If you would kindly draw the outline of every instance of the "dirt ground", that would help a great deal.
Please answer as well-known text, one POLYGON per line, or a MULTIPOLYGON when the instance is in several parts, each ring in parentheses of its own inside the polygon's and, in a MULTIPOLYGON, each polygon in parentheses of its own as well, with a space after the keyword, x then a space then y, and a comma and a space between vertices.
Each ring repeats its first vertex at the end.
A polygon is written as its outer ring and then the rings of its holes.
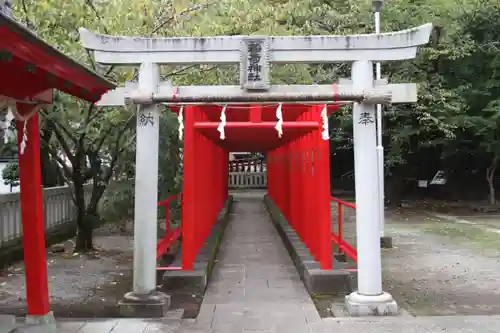
MULTIPOLYGON (((130 221, 122 225, 107 225, 94 231, 94 241, 97 252, 92 254, 80 255, 73 255, 74 240, 69 240, 53 247, 64 247, 64 252, 47 252, 49 292, 51 307, 56 317, 67 318, 107 318, 120 317, 117 302, 123 298, 124 294, 132 290, 133 260, 133 225, 130 221)), ((20 262, 0 272, 0 314, 7 314, 21 316, 26 315, 26 298, 24 264, 20 262)), ((202 296, 189 293, 172 295, 170 310, 182 309, 185 317, 195 317, 197 313, 202 300, 202 296)), ((159 225, 158 236, 164 235, 166 225, 162 221, 159 225)))
MULTIPOLYGON (((384 289, 392 294, 400 306, 408 313, 415 316, 444 315, 500 314, 500 304, 498 300, 500 296, 500 252, 500 230, 494 228, 495 225, 500 227, 500 215, 475 213, 471 210, 460 210, 453 216, 453 210, 447 209, 445 214, 441 213, 442 209, 429 209, 429 207, 412 207, 407 209, 400 208, 386 211, 386 234, 393 237, 394 249, 383 249, 383 261, 384 289)), ((344 232, 348 241, 355 244, 355 212, 351 209, 345 209, 344 232)), ((336 205, 332 205, 332 215, 336 229, 336 205)), ((338 305, 343 300, 336 299, 338 305)), ((333 308, 335 313, 336 304, 333 308)))
MULTIPOLYGON (((62 243, 66 251, 54 253, 49 251, 47 256, 49 289, 52 309, 57 317, 82 317, 86 318, 99 317, 112 317, 117 315, 116 303, 126 292, 131 291, 133 242, 132 237, 113 228, 106 227, 96 231, 95 239, 95 245, 98 250, 95 254, 81 255, 71 253, 75 242, 72 240, 62 243)), ((22 261, 0 272, 0 314, 7 314, 24 315, 26 311, 26 305, 24 267, 22 261)))

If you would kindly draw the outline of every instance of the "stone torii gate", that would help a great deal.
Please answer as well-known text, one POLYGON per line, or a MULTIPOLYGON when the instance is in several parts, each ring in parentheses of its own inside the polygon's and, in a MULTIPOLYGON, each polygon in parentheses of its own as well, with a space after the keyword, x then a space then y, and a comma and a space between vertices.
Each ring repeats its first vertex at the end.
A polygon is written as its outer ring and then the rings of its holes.
MULTIPOLYGON (((377 195, 377 164, 375 116, 375 104, 417 102, 417 88, 415 84, 388 84, 386 80, 373 80, 373 62, 380 62, 411 59, 416 56, 417 47, 428 42, 432 29, 431 23, 418 27, 391 33, 342 36, 247 36, 153 38, 119 37, 94 34, 85 29, 80 29, 80 36, 84 47, 93 52, 97 62, 106 65, 140 66, 138 83, 129 83, 103 96, 99 104, 103 106, 122 106, 128 103, 138 104, 135 198, 134 284, 133 291, 125 296, 127 306, 149 306, 168 307, 169 297, 156 291, 156 235, 158 174, 159 104, 181 105, 217 103, 221 104, 309 103, 354 102, 353 120, 355 167, 357 243, 358 249, 358 289, 346 297, 346 305, 351 315, 395 314, 398 309, 391 295, 382 291, 380 246, 377 195), (269 85, 269 64, 308 63, 331 63, 352 62, 351 80, 344 79, 334 85, 269 85), (169 82, 160 82, 159 65, 177 65, 206 64, 240 64, 240 85, 228 86, 185 86, 175 87, 169 82), (144 126, 146 118, 151 126, 144 126)), ((223 136, 225 118, 223 108, 219 130, 223 136)), ((276 129, 280 131, 280 107, 276 129)))

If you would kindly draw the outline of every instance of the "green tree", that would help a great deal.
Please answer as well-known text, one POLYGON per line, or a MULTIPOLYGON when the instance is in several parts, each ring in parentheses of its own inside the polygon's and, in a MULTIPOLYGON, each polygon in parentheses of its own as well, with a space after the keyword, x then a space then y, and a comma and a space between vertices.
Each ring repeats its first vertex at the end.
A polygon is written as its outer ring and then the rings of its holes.
POLYGON ((10 186, 10 191, 12 191, 13 187, 15 187, 19 186, 20 182, 19 171, 18 163, 16 162, 12 162, 7 165, 2 171, 2 176, 4 180, 4 184, 10 186))
POLYGON ((488 162, 484 164, 485 174, 485 179, 488 186, 490 204, 496 204, 496 197, 494 179, 500 156, 500 17, 500 9, 498 1, 482 0, 472 10, 462 13, 457 18, 457 22, 460 27, 452 38, 454 47, 465 51, 457 56, 447 56, 442 63, 442 74, 448 86, 455 90, 462 100, 461 112, 452 118, 453 124, 459 129, 458 138, 448 149, 447 155, 456 154, 458 148, 461 153, 476 155, 477 165, 481 166, 483 161, 488 162))
MULTIPOLYGON (((42 138, 42 147, 47 150, 52 160, 56 161, 66 182, 73 188, 74 198, 78 213, 77 223, 78 229, 76 251, 92 251, 92 229, 100 223, 99 204, 109 183, 113 178, 120 179, 120 175, 115 175, 115 171, 126 167, 117 168, 119 163, 126 164, 134 163, 129 158, 133 155, 135 139, 135 110, 128 108, 99 108, 57 93, 52 107, 42 111, 41 132, 45 134, 42 138), (90 181, 93 185, 90 201, 84 198, 84 184, 90 181)), ((105 68, 96 65, 91 57, 79 44, 78 28, 82 26, 108 34, 153 35, 174 30, 186 18, 205 6, 178 1, 157 1, 153 2, 138 0, 126 2, 103 2, 81 1, 61 3, 55 0, 35 1, 26 0, 17 4, 16 11, 27 26, 34 30, 43 38, 54 45, 63 52, 98 71, 119 84, 136 78, 134 70, 128 69, 118 71, 115 67, 105 68)))

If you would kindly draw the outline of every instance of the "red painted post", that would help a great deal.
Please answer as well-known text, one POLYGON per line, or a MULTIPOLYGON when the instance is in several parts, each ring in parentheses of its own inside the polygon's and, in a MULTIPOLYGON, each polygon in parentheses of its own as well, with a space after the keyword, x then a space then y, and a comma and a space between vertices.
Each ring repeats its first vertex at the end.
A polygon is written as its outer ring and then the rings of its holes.
POLYGON ((182 218, 182 249, 183 253, 181 261, 183 270, 193 270, 192 254, 196 245, 195 232, 196 212, 199 207, 197 199, 196 182, 196 134, 194 127, 198 106, 186 106, 185 111, 184 142, 183 164, 184 168, 183 193, 182 218))
POLYGON ((215 156, 214 179, 215 177, 214 183, 215 211, 220 211, 221 207, 220 205, 222 200, 222 190, 221 192, 222 184, 222 156, 220 147, 214 145, 215 147, 215 156))
POLYGON ((203 158, 199 161, 205 161, 205 163, 198 163, 200 166, 200 176, 202 188, 202 197, 201 199, 203 203, 203 214, 201 227, 203 228, 198 233, 198 237, 197 252, 201 249, 206 235, 211 223, 212 209, 213 199, 213 195, 210 195, 213 170, 213 163, 212 146, 210 141, 204 136, 200 132, 200 136, 203 143, 202 147, 203 153, 203 158))
MULTIPOLYGON (((311 164, 311 190, 314 194, 309 202, 310 208, 310 214, 309 219, 312 223, 311 228, 311 242, 313 250, 312 254, 317 261, 321 261, 321 231, 320 227, 321 223, 320 200, 318 200, 320 184, 321 180, 318 170, 319 165, 318 146, 319 134, 318 129, 310 133, 310 142, 311 164)), ((310 106, 308 114, 309 120, 318 120, 318 113, 315 106, 310 106)))
POLYGON ((339 242, 339 253, 343 253, 342 245, 343 239, 343 208, 341 203, 339 202, 337 202, 338 218, 337 223, 339 242))
MULTIPOLYGON (((41 174, 40 155, 39 118, 36 113, 25 122, 17 121, 19 161, 21 212, 21 217, 23 233, 23 243, 27 301, 28 305, 28 315, 37 316, 43 316, 49 313, 50 309, 49 304, 47 270, 45 240, 45 230, 41 174), (21 145, 25 131, 28 137, 24 153, 21 153, 21 145)), ((17 111, 21 114, 27 114, 32 110, 33 105, 17 104, 17 111)))
POLYGON ((288 219, 288 189, 289 191, 288 184, 288 167, 286 163, 286 155, 287 151, 286 150, 286 146, 281 147, 280 156, 280 167, 282 171, 281 172, 282 176, 281 177, 281 185, 280 189, 282 204, 282 212, 284 216, 288 219))
POLYGON ((267 180, 268 194, 275 204, 277 204, 273 185, 275 180, 274 176, 275 164, 275 152, 274 150, 272 151, 267 151, 266 162, 266 176, 267 180))
POLYGON ((292 189, 291 193, 294 198, 294 202, 295 210, 294 212, 297 228, 299 231, 300 237, 303 242, 304 238, 304 233, 302 221, 300 218, 300 205, 299 196, 301 189, 301 182, 299 170, 299 140, 295 139, 293 142, 293 158, 292 162, 294 173, 294 175, 291 180, 292 189))
POLYGON ((199 238, 197 251, 199 251, 201 248, 208 230, 212 224, 211 218, 213 214, 213 200, 214 198, 213 193, 208 193, 213 189, 212 185, 213 179, 213 146, 211 142, 203 135, 204 149, 204 158, 200 161, 205 161, 206 165, 203 169, 202 175, 203 183, 203 195, 204 209, 205 213, 203 227, 204 228, 203 232, 199 234, 199 238))
POLYGON ((201 173, 200 163, 196 162, 199 160, 204 160, 205 158, 204 154, 205 150, 203 146, 203 137, 199 132, 195 132, 195 142, 196 146, 195 155, 195 187, 196 195, 195 193, 196 207, 198 208, 196 212, 196 219, 193 226, 194 240, 192 251, 190 254, 190 261, 194 262, 195 254, 198 248, 199 242, 199 238, 200 232, 202 232, 204 223, 203 219, 205 215, 204 212, 204 195, 203 176, 201 173))
POLYGON ((276 154, 275 150, 268 152, 267 159, 267 170, 268 188, 269 194, 272 199, 274 203, 278 205, 277 200, 276 189, 275 185, 277 180, 276 173, 276 154))
POLYGON ((291 171, 289 163, 290 159, 289 158, 289 149, 288 145, 285 145, 283 151, 283 156, 284 178, 284 185, 283 187, 284 195, 285 215, 290 224, 290 190, 290 171, 291 171))
POLYGON ((229 193, 229 168, 227 167, 229 162, 229 152, 224 151, 224 168, 225 172, 224 177, 224 190, 225 196, 224 194, 224 199, 225 201, 228 197, 229 193))
MULTIPOLYGON (((197 180, 199 184, 200 199, 200 203, 202 206, 202 210, 198 217, 200 220, 200 227, 196 229, 197 237, 197 244, 196 253, 200 249, 200 245, 203 238, 206 232, 208 222, 207 219, 211 214, 209 207, 210 201, 206 194, 206 190, 208 186, 207 181, 208 181, 207 176, 210 175, 211 167, 212 157, 210 153, 210 148, 207 143, 208 139, 199 132, 200 140, 200 151, 201 157, 198 161, 204 161, 204 163, 197 163, 199 167, 199 177, 197 180)), ((204 120, 202 117, 202 121, 204 120)))
POLYGON ((293 213, 299 236, 303 242, 304 238, 302 222, 300 218, 300 206, 299 195, 301 188, 300 175, 298 167, 299 143, 298 138, 291 143, 293 153, 291 162, 293 173, 292 177, 290 181, 292 188, 290 192, 293 198, 293 203, 294 211, 293 213))
POLYGON ((324 105, 316 105, 316 114, 317 118, 320 122, 317 132, 319 153, 318 164, 318 175, 319 181, 318 194, 318 198, 320 218, 319 234, 320 238, 320 250, 321 256, 320 263, 320 267, 325 270, 332 269, 333 262, 332 261, 331 221, 330 196, 330 175, 329 168, 330 164, 329 155, 329 143, 327 140, 323 140, 321 135, 322 127, 320 115, 324 105))
POLYGON ((278 202, 278 206, 282 213, 285 214, 284 207, 284 201, 283 197, 285 189, 284 188, 285 185, 284 180, 283 156, 282 152, 283 148, 282 147, 281 147, 277 149, 276 154, 276 186, 276 193, 278 202))
POLYGON ((282 213, 284 211, 283 210, 281 198, 281 190, 279 186, 281 185, 282 187, 282 170, 280 164, 280 149, 282 148, 278 148, 273 151, 274 158, 274 162, 273 181, 273 185, 275 196, 275 202, 282 213))
MULTIPOLYGON (((306 246, 312 254, 310 240, 310 225, 308 217, 308 207, 309 185, 309 180, 307 172, 308 166, 307 156, 308 144, 308 135, 305 135, 300 138, 301 142, 300 147, 300 174, 302 181, 302 185, 300 191, 300 196, 301 214, 300 218, 304 225, 304 242, 306 246)), ((301 114, 297 120, 307 120, 308 113, 306 109, 301 114)), ((302 108, 305 108, 303 105, 302 108)))
POLYGON ((216 217, 220 211, 222 207, 222 190, 221 192, 222 184, 222 160, 223 158, 222 153, 222 149, 213 142, 215 153, 214 174, 215 178, 214 182, 215 202, 215 210, 214 208, 215 213, 214 224, 216 220, 216 217))
POLYGON ((300 234, 298 230, 294 213, 296 208, 295 201, 293 194, 295 182, 294 177, 293 153, 293 147, 290 141, 289 143, 286 144, 287 151, 287 155, 286 164, 288 168, 287 179, 288 189, 287 193, 288 201, 288 209, 287 214, 288 214, 287 218, 289 222, 293 227, 296 232, 300 238, 300 234))
POLYGON ((227 155, 226 151, 224 149, 220 148, 220 190, 221 210, 224 205, 226 198, 226 193, 227 191, 226 184, 228 180, 227 177, 228 165, 228 161, 226 157, 227 155))
POLYGON ((282 213, 283 211, 281 199, 281 192, 279 187, 282 183, 281 176, 282 178, 282 171, 279 160, 280 158, 280 148, 274 150, 273 154, 274 156, 273 160, 274 160, 273 180, 273 184, 275 199, 275 201, 282 213))
POLYGON ((308 146, 309 144, 308 139, 308 135, 303 136, 302 152, 302 156, 303 160, 302 165, 302 175, 303 179, 302 198, 302 206, 303 208, 302 217, 305 222, 305 229, 304 231, 305 243, 312 256, 311 237, 310 238, 311 231, 311 223, 309 219, 309 206, 310 194, 309 161, 308 146))
POLYGON ((290 158, 289 154, 290 154, 289 146, 287 143, 283 148, 283 158, 284 176, 285 174, 283 188, 284 194, 285 216, 290 224, 295 228, 293 221, 290 217, 291 208, 290 183, 290 175, 291 171, 290 164, 290 158))

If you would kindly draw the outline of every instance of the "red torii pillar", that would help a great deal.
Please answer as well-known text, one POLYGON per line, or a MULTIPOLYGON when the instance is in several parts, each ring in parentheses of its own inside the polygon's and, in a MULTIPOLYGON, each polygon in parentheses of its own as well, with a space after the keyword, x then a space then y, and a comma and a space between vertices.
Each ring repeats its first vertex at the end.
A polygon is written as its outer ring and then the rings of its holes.
MULTIPOLYGON (((40 152, 39 121, 38 115, 35 114, 26 121, 26 128, 23 121, 17 121, 18 139, 18 150, 20 153, 23 140, 24 131, 27 131, 27 135, 28 141, 23 154, 19 153, 20 196, 21 198, 21 219, 22 223, 24 258, 26 282, 26 293, 28 301, 28 315, 41 316, 48 314, 50 310, 49 304, 45 240, 43 198, 43 193, 41 177, 40 152)), ((25 105, 18 104, 18 110, 26 109, 25 105)))
MULTIPOLYGON (((23 244, 26 285, 26 291, 28 310, 28 321, 37 322, 50 322, 52 318, 49 301, 45 237, 42 181, 41 176, 40 145, 38 107, 32 104, 22 103, 16 103, 17 114, 16 119, 19 167, 20 182, 21 216, 23 236, 22 238, 23 244)), ((43 101, 49 105, 52 101, 52 90, 48 90, 43 101)))

